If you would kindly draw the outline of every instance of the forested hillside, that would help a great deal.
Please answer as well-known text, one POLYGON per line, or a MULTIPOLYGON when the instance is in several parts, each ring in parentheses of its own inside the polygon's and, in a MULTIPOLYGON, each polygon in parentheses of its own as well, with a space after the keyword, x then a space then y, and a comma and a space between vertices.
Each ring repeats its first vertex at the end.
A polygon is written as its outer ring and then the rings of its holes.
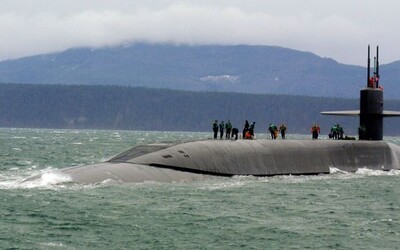
MULTIPOLYGON (((358 100, 354 99, 326 98, 260 94, 249 94, 206 92, 193 92, 114 86, 51 85, 5 84, 0 84, 0 127, 7 127, 103 129, 186 131, 210 131, 213 119, 226 120, 230 119, 235 127, 241 129, 245 120, 256 121, 256 132, 266 132, 267 123, 287 123, 289 133, 309 133, 310 126, 315 122, 321 123, 323 133, 328 133, 330 126, 334 123, 342 123, 346 132, 352 134, 356 133, 358 120, 354 118, 323 116, 318 113, 323 110, 337 110, 358 109, 358 100)), ((400 134, 400 128, 396 125, 399 121, 395 118, 386 120, 385 134, 400 134)), ((385 109, 400 110, 400 101, 386 101, 385 109)))
MULTIPOLYGON (((127 46, 95 49, 87 48, 77 48, 58 53, 41 55, 0 62, 0 82, 10 83, 105 85, 135 86, 196 91, 215 91, 262 94, 261 93, 357 98, 359 89, 366 85, 366 67, 341 64, 329 58, 322 58, 312 53, 271 46, 248 46, 244 45, 234 46, 177 46, 169 44, 132 44, 127 46)), ((385 96, 396 99, 400 99, 400 62, 385 65, 381 65, 381 84, 388 90, 385 96)), ((382 49, 381 53, 387 53, 382 49)))

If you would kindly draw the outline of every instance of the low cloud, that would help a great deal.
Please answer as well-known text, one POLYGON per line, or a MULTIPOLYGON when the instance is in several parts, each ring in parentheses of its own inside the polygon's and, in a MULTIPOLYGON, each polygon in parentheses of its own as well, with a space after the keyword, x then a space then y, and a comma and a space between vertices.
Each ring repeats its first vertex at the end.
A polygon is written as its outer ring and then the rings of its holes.
POLYGON ((0 41, 0 60, 44 53, 60 51, 73 47, 92 47, 111 46, 134 42, 146 42, 157 43, 161 42, 196 45, 201 44, 238 44, 261 45, 274 45, 313 52, 321 56, 332 57, 341 62, 359 64, 364 62, 366 44, 380 39, 371 38, 371 29, 367 29, 359 24, 342 16, 333 15, 321 17, 306 12, 288 16, 271 14, 257 10, 248 11, 235 7, 207 6, 176 4, 165 8, 155 9, 138 8, 130 11, 125 11, 114 9, 87 10, 79 12, 62 13, 38 12, 27 14, 27 12, 10 12, 0 13, 0 31, 3 35, 0 41))

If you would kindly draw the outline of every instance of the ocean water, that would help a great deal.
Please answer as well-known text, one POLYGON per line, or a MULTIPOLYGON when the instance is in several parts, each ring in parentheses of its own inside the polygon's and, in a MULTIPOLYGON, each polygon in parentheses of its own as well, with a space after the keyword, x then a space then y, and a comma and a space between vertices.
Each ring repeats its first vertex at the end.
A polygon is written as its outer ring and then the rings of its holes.
MULTIPOLYGON (((65 184, 53 177, 34 184, 21 182, 26 178, 36 174, 69 166, 83 165, 104 160, 132 146, 151 142, 190 139, 203 139, 211 136, 207 133, 73 130, 18 129, 4 129, 0 130, 0 249, 400 249, 400 171, 381 172, 363 169, 354 174, 333 170, 331 175, 303 176, 282 176, 261 178, 242 176, 231 178, 213 178, 195 182, 120 184, 102 183, 94 185, 65 184)), ((400 138, 387 136, 386 140, 400 144, 400 138)))

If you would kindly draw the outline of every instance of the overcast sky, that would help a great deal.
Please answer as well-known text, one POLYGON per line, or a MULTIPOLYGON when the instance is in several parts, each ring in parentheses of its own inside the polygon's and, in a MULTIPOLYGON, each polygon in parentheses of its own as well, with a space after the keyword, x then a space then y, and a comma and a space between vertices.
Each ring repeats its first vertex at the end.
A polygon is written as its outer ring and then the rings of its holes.
POLYGON ((400 34, 398 26, 400 22, 400 0, 218 0, 188 0, 184 1, 174 0, 0 0, 0 60, 15 58, 44 53, 60 51, 73 47, 87 47, 111 46, 138 41, 161 42, 196 45, 201 44, 228 44, 273 45, 311 52, 323 57, 329 57, 346 64, 365 65, 367 45, 380 46, 380 58, 381 64, 389 63, 400 59, 400 34))

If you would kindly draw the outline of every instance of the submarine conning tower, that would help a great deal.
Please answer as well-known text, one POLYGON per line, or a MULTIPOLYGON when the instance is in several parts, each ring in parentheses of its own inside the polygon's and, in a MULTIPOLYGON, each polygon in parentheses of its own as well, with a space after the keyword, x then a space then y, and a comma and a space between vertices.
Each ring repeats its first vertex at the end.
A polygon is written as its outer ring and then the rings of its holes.
POLYGON ((359 136, 359 140, 372 140, 377 141, 383 139, 383 117, 389 117, 400 116, 400 112, 394 111, 385 111, 383 108, 384 101, 383 96, 383 89, 379 83, 380 78, 379 71, 379 47, 376 48, 376 57, 374 57, 374 68, 373 75, 370 74, 371 67, 370 65, 371 61, 370 56, 370 45, 368 45, 367 77, 367 82, 366 87, 360 90, 360 105, 359 110, 343 111, 335 111, 321 112, 321 114, 326 115, 358 116, 359 116, 359 127, 358 132, 359 136))
POLYGON ((367 74, 367 86, 360 91, 360 110, 359 139, 362 140, 383 140, 383 91, 379 84, 379 48, 377 45, 376 56, 374 59, 374 70, 372 78, 370 75, 370 47, 368 44, 368 51, 367 74))
POLYGON ((383 90, 376 88, 371 88, 367 87, 367 88, 360 90, 360 115, 359 138, 361 140, 383 140, 383 90))

